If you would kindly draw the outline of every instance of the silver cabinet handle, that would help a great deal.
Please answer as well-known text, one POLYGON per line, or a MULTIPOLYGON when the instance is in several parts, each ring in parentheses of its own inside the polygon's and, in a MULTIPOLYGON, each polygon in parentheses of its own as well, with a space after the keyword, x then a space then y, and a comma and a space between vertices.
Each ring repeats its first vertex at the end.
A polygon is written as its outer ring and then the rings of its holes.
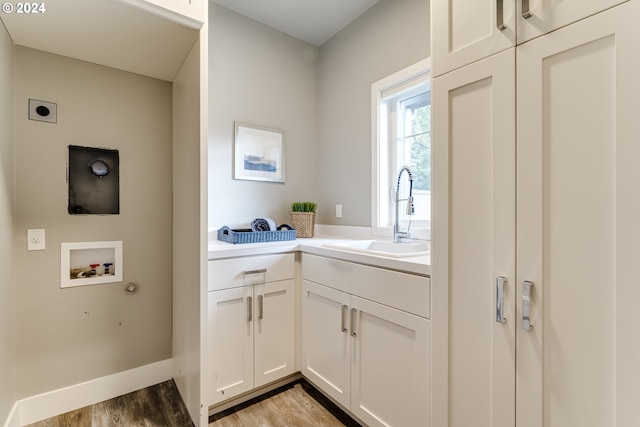
POLYGON ((341 332, 348 332, 347 325, 346 327, 347 319, 346 321, 348 310, 348 306, 346 305, 342 305, 341 310, 341 332))
POLYGON ((504 23, 504 9, 503 0, 496 0, 496 25, 498 29, 498 30, 503 31, 507 28, 505 24, 504 23))
POLYGON ((504 285, 506 281, 506 277, 502 276, 498 276, 496 279, 496 322, 503 323, 507 320, 504 316, 504 285))
POLYGON ((252 297, 247 297, 247 321, 250 322, 252 321, 253 315, 252 310, 253 312, 252 301, 252 297))
POLYGON ((263 301, 264 297, 263 295, 258 295, 258 320, 262 320, 264 316, 264 305, 263 301))
POLYGON ((522 0, 522 16, 524 19, 528 19, 532 17, 533 15, 533 13, 531 13, 529 5, 529 0, 522 0))
POLYGON ((524 281, 522 284, 522 326, 521 326, 523 330, 529 330, 533 327, 530 322, 530 310, 531 288, 534 282, 528 281, 524 281))
POLYGON ((265 269, 252 270, 246 271, 243 272, 243 275, 248 275, 266 273, 267 271, 266 267, 265 269))
POLYGON ((357 336, 356 327, 356 322, 357 310, 356 308, 352 308, 351 311, 351 336, 353 337, 357 336))

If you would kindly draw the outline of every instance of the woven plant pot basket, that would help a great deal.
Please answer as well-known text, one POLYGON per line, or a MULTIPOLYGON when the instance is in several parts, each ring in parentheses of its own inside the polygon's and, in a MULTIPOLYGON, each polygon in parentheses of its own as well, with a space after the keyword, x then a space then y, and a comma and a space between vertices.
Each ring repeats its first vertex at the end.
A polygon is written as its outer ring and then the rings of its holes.
POLYGON ((314 236, 315 212, 290 212, 291 221, 291 225, 296 231, 296 237, 301 238, 309 238, 314 236))

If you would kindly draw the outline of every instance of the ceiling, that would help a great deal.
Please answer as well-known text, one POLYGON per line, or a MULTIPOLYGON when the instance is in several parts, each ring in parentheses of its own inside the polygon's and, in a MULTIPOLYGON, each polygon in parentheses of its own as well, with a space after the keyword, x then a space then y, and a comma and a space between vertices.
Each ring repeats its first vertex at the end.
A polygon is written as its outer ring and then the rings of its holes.
POLYGON ((0 15, 0 26, 4 24, 14 44, 32 48, 169 81, 173 81, 184 60, 198 37, 198 31, 128 5, 124 1, 102 0, 56 0, 46 4, 46 13, 34 14, 4 13, 0 15))
POLYGON ((213 0, 214 2, 234 11, 309 43, 318 46, 322 44, 375 4, 379 0, 213 0))

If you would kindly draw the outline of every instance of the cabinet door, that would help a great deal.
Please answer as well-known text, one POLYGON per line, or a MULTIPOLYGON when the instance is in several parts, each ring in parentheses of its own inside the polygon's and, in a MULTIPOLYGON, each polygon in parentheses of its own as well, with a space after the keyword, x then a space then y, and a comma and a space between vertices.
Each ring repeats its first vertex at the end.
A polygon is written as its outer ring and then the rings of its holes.
POLYGON ((214 404, 247 391, 253 388, 253 325, 252 318, 254 314, 252 304, 253 286, 248 286, 210 292, 208 297, 209 309, 208 332, 210 371, 210 381, 209 404, 214 404))
POLYGON ((638 195, 640 180, 638 129, 640 83, 640 64, 637 53, 639 2, 629 2, 518 47, 518 266, 518 317, 529 316, 531 329, 518 328, 517 375, 517 427, 591 427, 640 425, 637 405, 640 394, 640 342, 638 338, 640 289, 637 282, 640 275, 640 199, 638 195), (521 284, 526 281, 533 283, 528 296, 522 292, 521 284))
POLYGON ((318 387, 346 408, 350 408, 350 341, 348 317, 349 294, 306 280, 302 281, 302 373, 318 387))
POLYGON ((350 305, 352 346, 351 369, 351 411, 369 426, 423 427, 429 425, 429 409, 430 333, 429 320, 390 307, 352 296, 350 305))
POLYGON ((530 0, 526 1, 518 0, 517 44, 520 44, 532 39, 605 10, 616 5, 623 3, 629 0, 530 0), (528 2, 528 9, 525 8, 528 2))
POLYGON ((295 372, 295 356, 294 333, 295 313, 294 280, 286 280, 287 281, 272 282, 255 286, 254 291, 254 345, 255 349, 254 354, 254 384, 256 388, 295 372))
POLYGON ((515 49, 510 49, 433 80, 433 216, 432 267, 432 299, 433 367, 432 426, 465 427, 513 427, 515 392, 515 172, 515 49), (505 277, 501 300, 505 321, 497 322, 497 277, 505 277))
POLYGON ((509 48, 515 46, 516 32, 515 0, 440 0, 431 2, 432 50, 432 76, 437 76, 509 48))

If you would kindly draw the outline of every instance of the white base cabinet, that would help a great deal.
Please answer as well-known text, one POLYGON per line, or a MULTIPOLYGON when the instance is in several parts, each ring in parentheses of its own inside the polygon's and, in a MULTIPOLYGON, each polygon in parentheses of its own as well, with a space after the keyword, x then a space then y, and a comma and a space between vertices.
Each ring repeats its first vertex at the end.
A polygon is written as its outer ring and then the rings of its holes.
POLYGON ((209 261, 210 290, 208 299, 209 305, 208 337, 209 347, 209 405, 213 405, 284 377, 295 372, 295 297, 294 254, 285 254, 225 260, 209 261))
POLYGON ((424 427, 429 423, 429 411, 430 324, 427 318, 429 307, 429 278, 390 271, 304 254, 301 310, 302 314, 302 374, 356 417, 370 426, 424 427), (422 316, 385 305, 385 293, 390 296, 400 293, 403 299, 407 299, 422 316), (359 291, 365 294, 360 296, 353 293, 359 291))

